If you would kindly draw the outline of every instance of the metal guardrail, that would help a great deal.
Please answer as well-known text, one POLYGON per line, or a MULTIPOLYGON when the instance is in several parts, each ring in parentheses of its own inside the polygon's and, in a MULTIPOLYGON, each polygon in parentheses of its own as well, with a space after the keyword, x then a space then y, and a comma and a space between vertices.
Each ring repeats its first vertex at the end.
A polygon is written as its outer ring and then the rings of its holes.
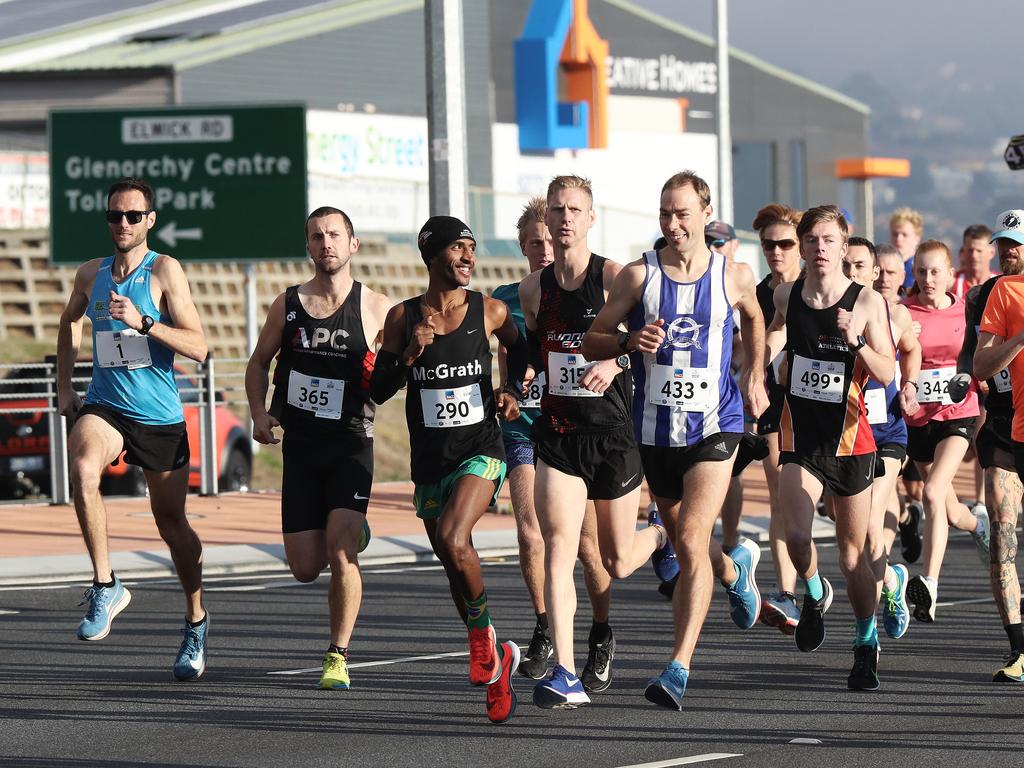
MULTIPOLYGON (((227 358, 216 361, 210 357, 205 363, 199 364, 188 361, 177 361, 176 368, 186 369, 185 373, 176 373, 175 378, 183 405, 199 407, 200 411, 200 495, 218 496, 216 407, 220 405, 242 405, 249 411, 244 384, 246 358, 227 358), (194 373, 187 372, 187 366, 192 366, 194 373)), ((51 504, 67 504, 70 499, 70 485, 67 440, 68 434, 67 418, 58 412, 56 362, 49 358, 45 363, 0 364, 0 414, 28 413, 49 414, 49 451, 51 482, 51 504), (3 402, 15 400, 45 400, 47 405, 24 408, 6 407, 3 402), (11 377, 14 371, 21 373, 29 372, 28 376, 11 377), (20 391, 11 391, 16 386, 20 391)), ((83 399, 92 375, 72 377, 72 385, 83 399)))

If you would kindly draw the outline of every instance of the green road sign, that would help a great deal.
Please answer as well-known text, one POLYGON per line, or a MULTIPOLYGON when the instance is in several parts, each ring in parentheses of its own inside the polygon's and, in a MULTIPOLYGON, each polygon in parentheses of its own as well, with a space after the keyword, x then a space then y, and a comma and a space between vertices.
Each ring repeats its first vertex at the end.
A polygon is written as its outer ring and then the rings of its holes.
POLYGON ((157 222, 147 238, 151 249, 185 260, 251 260, 305 257, 300 227, 306 216, 307 181, 305 111, 302 106, 159 107, 128 110, 54 110, 49 115, 51 191, 51 260, 60 263, 78 263, 112 253, 112 244, 104 216, 107 187, 127 175, 144 180, 154 189, 157 222))

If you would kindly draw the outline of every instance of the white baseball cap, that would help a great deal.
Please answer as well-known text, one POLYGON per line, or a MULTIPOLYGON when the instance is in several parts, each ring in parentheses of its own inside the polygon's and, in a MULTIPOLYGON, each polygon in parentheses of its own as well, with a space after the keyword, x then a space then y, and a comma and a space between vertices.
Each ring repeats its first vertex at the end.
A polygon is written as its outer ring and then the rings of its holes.
POLYGON ((1024 244, 1024 210, 1020 209, 1012 209, 1002 213, 997 217, 996 224, 997 231, 993 234, 990 242, 994 242, 998 239, 1005 238, 1010 239, 1020 244, 1024 244))

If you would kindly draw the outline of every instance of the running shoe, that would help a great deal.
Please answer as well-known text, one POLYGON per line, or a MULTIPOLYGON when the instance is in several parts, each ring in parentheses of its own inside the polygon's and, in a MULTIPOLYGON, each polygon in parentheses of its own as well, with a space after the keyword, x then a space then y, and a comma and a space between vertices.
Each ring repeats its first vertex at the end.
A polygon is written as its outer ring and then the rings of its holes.
POLYGON ((971 531, 970 535, 974 542, 980 559, 985 566, 990 565, 990 520, 986 505, 979 503, 972 508, 972 513, 978 522, 980 530, 971 531))
POLYGON ((203 674, 205 670, 207 654, 206 649, 208 631, 210 624, 210 615, 207 611, 205 619, 199 626, 193 627, 187 623, 182 631, 183 639, 179 649, 173 669, 174 677, 180 681, 191 681, 198 680, 203 674))
MULTIPOLYGON (((652 565, 655 573, 661 582, 671 581, 678 577, 679 567, 674 549, 671 543, 668 539, 666 530, 666 541, 665 545, 655 550, 652 555, 652 565)), ((655 504, 651 504, 648 510, 648 526, 659 526, 665 530, 655 504)))
POLYGON ((848 690, 873 691, 880 689, 877 673, 877 669, 880 649, 876 643, 869 645, 857 645, 853 646, 854 663, 848 679, 848 690))
POLYGON ((1005 663, 1003 667, 996 672, 993 676, 993 682, 1009 682, 1024 683, 1024 653, 1016 652, 1012 652, 1004 658, 1005 663))
POLYGON ((603 643, 590 642, 587 662, 580 678, 586 690, 590 692, 600 692, 605 690, 610 686, 612 679, 612 663, 615 651, 615 641, 609 629, 609 638, 603 643))
POLYGON ((549 674, 534 686, 533 699, 536 706, 546 709, 573 709, 590 703, 589 697, 585 692, 582 682, 573 674, 557 663, 549 674))
POLYGON ((660 582, 657 589, 660 594, 670 600, 674 599, 673 598, 675 587, 678 580, 678 572, 675 577, 670 580, 660 582))
POLYGON ((77 633, 79 639, 89 641, 104 639, 109 633, 113 619, 130 603, 131 595, 115 574, 113 586, 109 587, 93 585, 87 589, 79 605, 87 605, 87 610, 79 625, 77 633))
POLYGON ((923 516, 923 508, 919 501, 911 501, 906 504, 907 521, 898 523, 903 560, 907 563, 915 563, 920 557, 922 550, 922 542, 921 523, 923 516))
POLYGON ((771 594, 763 600, 760 617, 762 623, 778 629, 787 636, 793 635, 799 622, 800 610, 797 605, 795 595, 790 592, 781 592, 771 594))
POLYGON ((830 583, 825 577, 821 577, 823 595, 820 600, 814 600, 809 594, 805 594, 800 617, 795 633, 796 644, 801 651, 808 652, 816 650, 824 641, 826 633, 823 617, 830 607, 833 599, 833 590, 830 583))
POLYGON ((371 538, 371 530, 367 520, 364 518, 357 549, 357 553, 362 553, 367 548, 371 538))
POLYGON ((913 616, 919 621, 930 623, 935 622, 937 597, 937 588, 929 581, 920 576, 916 576, 908 581, 906 594, 910 602, 914 604, 913 616))
POLYGON ((541 679, 546 673, 548 659, 553 655, 553 647, 550 636, 549 631, 537 623, 528 648, 518 667, 519 672, 525 677, 536 680, 541 679))
POLYGON ((908 629, 910 616, 906 597, 909 575, 905 566, 901 564, 891 566, 896 575, 897 583, 896 589, 890 593, 884 586, 882 590, 883 608, 883 625, 886 633, 890 638, 897 639, 901 638, 908 629))
POLYGON ((492 624, 484 628, 469 628, 468 633, 468 640, 470 651, 470 670, 469 675, 471 684, 476 686, 489 685, 497 681, 501 674, 501 661, 498 653, 495 633, 492 624))
POLYGON ((520 653, 518 646, 510 641, 506 641, 501 644, 501 664, 502 670, 498 680, 487 686, 486 707, 489 720, 494 723, 502 723, 508 720, 515 711, 517 704, 517 699, 512 681, 513 675, 519 665, 520 653))
POLYGON ((688 671, 677 661, 672 661, 659 676, 650 680, 645 690, 645 698, 656 705, 679 711, 682 711, 682 704, 688 680, 688 671))
POLYGON ((749 629, 755 624, 760 614, 762 601, 755 579, 755 573, 761 554, 759 546, 755 542, 743 537, 737 545, 727 554, 733 561, 737 574, 737 581, 726 589, 730 604, 730 614, 736 626, 742 629, 749 629))
POLYGON ((319 689, 346 690, 350 688, 350 680, 346 657, 340 653, 328 651, 323 657, 322 668, 322 675, 319 682, 319 689))

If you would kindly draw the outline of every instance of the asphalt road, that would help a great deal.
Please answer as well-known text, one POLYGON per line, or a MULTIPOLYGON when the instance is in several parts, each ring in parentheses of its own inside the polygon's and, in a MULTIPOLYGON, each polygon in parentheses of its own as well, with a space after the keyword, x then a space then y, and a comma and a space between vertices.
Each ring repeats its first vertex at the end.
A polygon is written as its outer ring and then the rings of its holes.
MULTIPOLYGON (((302 586, 279 573, 209 580, 207 602, 212 618, 208 672, 198 684, 179 684, 170 677, 181 607, 177 584, 166 581, 132 582, 133 601, 105 640, 88 644, 75 639, 82 585, 0 589, 0 766, 468 766, 577 766, 617 768, 637 765, 810 766, 1021 765, 1024 687, 989 682, 1007 647, 981 565, 967 536, 954 535, 943 574, 937 624, 913 624, 903 640, 882 640, 881 692, 849 693, 844 682, 851 663, 852 619, 832 548, 821 548, 823 570, 838 588, 825 645, 812 655, 799 653, 792 639, 762 625, 741 633, 729 621, 724 593, 717 591, 693 667, 683 713, 656 708, 643 698, 644 682, 664 665, 672 637, 669 605, 655 590, 649 567, 614 588, 612 621, 618 644, 613 685, 587 708, 558 712, 540 710, 531 703, 532 682, 518 677, 519 708, 510 722, 496 727, 485 719, 483 690, 468 686, 465 645, 439 566, 380 567, 364 573, 364 602, 351 654, 353 689, 342 693, 315 689, 325 639, 326 579, 302 586)), ((499 637, 528 642, 533 618, 515 561, 488 563, 486 581, 499 637)), ((581 587, 578 664, 584 661, 589 612, 581 587)), ((760 571, 771 581, 767 550, 760 571)))

